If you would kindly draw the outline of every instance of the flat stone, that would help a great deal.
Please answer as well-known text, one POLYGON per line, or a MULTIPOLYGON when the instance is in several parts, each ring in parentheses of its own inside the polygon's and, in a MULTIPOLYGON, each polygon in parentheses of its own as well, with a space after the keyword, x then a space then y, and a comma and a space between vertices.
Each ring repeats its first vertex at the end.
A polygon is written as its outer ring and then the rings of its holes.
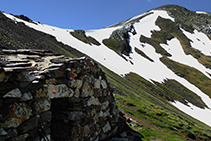
POLYGON ((85 81, 83 86, 82 89, 81 97, 86 97, 95 95, 94 94, 94 87, 87 82, 85 81))
POLYGON ((97 79, 95 79, 95 88, 100 89, 100 84, 101 80, 97 79))
POLYGON ((80 96, 80 90, 77 88, 76 88, 74 96, 75 98, 79 98, 80 96))
POLYGON ((104 133, 105 133, 111 130, 111 127, 108 121, 105 126, 102 128, 103 132, 104 133))
POLYGON ((55 85, 49 84, 48 87, 48 94, 51 99, 55 98, 59 98, 72 97, 74 94, 73 90, 70 88, 69 88, 64 84, 55 85))
POLYGON ((82 87, 83 81, 78 79, 79 80, 75 80, 75 79, 71 81, 71 87, 80 89, 82 87))
POLYGON ((87 102, 87 106, 96 105, 100 105, 99 99, 94 97, 95 96, 91 96, 91 97, 87 102))
POLYGON ((86 114, 80 111, 73 111, 75 112, 70 112, 68 118, 70 120, 74 121, 78 121, 87 116, 86 115, 86 114))
POLYGON ((51 104, 51 103, 50 99, 42 98, 43 99, 38 99, 34 104, 34 108, 36 112, 36 114, 37 114, 50 110, 51 104))
POLYGON ((3 81, 5 77, 5 73, 3 72, 1 72, 0 75, 0 82, 2 82, 3 81))
POLYGON ((32 94, 30 93, 32 92, 26 92, 28 93, 24 93, 21 98, 21 101, 26 101, 34 99, 33 98, 32 94))
POLYGON ((107 88, 107 84, 105 80, 101 80, 101 87, 102 85, 103 89, 106 89, 107 88))
POLYGON ((22 94, 20 90, 17 88, 15 89, 14 89, 9 92, 5 95, 4 94, 3 98, 8 98, 6 97, 11 98, 21 98, 22 94))
POLYGON ((103 102, 101 106, 101 110, 105 110, 109 105, 109 103, 110 102, 107 101, 103 102))
POLYGON ((0 128, 0 136, 7 135, 9 133, 7 132, 2 128, 0 128))

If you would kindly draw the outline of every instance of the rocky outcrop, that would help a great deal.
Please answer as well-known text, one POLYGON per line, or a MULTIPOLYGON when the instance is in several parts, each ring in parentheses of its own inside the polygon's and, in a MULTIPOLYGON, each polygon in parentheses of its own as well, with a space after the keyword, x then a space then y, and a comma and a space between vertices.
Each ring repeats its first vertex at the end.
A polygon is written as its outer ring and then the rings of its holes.
POLYGON ((141 140, 138 134, 131 130, 127 125, 123 114, 118 110, 112 93, 113 91, 106 79, 105 75, 95 62, 86 57, 75 59, 69 58, 46 51, 38 50, 2 50, 0 53, 0 133, 0 140, 18 140, 22 141, 27 140, 72 140, 77 141, 120 140, 141 140))

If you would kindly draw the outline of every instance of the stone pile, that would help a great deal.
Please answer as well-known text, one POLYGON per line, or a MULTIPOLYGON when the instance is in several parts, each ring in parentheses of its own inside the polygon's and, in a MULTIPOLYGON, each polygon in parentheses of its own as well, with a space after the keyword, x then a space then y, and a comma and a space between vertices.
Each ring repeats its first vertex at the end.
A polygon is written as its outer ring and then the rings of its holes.
POLYGON ((125 121, 124 115, 119 111, 116 105, 112 94, 113 90, 110 86, 104 74, 97 64, 88 58, 82 58, 74 59, 55 54, 49 51, 37 50, 27 50, 4 50, 0 51, 0 140, 18 140, 22 141, 27 140, 33 141, 44 140, 64 141, 62 140, 79 141, 117 140, 141 140, 138 134, 136 134, 129 129, 125 121))

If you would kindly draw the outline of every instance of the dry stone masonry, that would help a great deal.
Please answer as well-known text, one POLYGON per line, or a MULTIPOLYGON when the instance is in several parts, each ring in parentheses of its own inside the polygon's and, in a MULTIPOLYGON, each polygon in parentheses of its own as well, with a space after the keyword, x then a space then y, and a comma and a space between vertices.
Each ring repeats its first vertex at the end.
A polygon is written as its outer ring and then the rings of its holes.
POLYGON ((108 140, 119 141, 140 140, 139 135, 129 129, 126 123, 123 115, 118 109, 116 105, 112 94, 113 90, 110 86, 104 74, 97 64, 88 58, 82 58, 74 59, 55 54, 49 51, 37 50, 28 50, 4 50, 0 51, 0 140, 22 141, 26 140, 33 141, 45 140, 64 141, 89 141, 108 140))

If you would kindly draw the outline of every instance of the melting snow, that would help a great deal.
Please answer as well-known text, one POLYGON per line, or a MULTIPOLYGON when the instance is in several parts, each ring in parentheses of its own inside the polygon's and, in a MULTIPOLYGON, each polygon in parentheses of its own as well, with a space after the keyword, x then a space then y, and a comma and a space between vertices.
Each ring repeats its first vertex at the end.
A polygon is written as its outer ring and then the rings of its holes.
MULTIPOLYGON (((142 34, 147 37, 151 37, 151 30, 160 30, 160 28, 154 24, 158 16, 170 19, 173 21, 175 20, 169 16, 166 11, 158 11, 153 10, 154 14, 149 15, 143 18, 138 22, 134 24, 135 29, 137 33, 136 35, 130 34, 130 44, 132 48, 132 54, 126 58, 134 63, 132 64, 125 60, 112 50, 105 46, 102 42, 103 39, 109 38, 109 37, 113 31, 121 27, 110 28, 106 28, 98 30, 90 30, 86 32, 86 36, 92 36, 102 44, 99 46, 86 44, 73 37, 69 32, 73 30, 59 28, 37 23, 38 24, 29 23, 13 16, 8 14, 3 13, 9 18, 17 22, 23 22, 28 26, 35 29, 46 33, 55 36, 57 40, 62 42, 88 55, 111 70, 120 75, 126 74, 130 72, 134 72, 138 74, 151 82, 151 79, 156 81, 161 82, 166 79, 174 79, 194 92, 199 95, 208 107, 211 108, 211 99, 197 88, 186 80, 176 75, 163 64, 159 59, 162 56, 154 51, 156 50, 151 46, 152 45, 140 43, 139 39, 142 34), (153 63, 134 51, 135 47, 139 49, 152 59, 155 61, 153 63)), ((210 78, 206 73, 211 71, 207 69, 200 64, 191 56, 185 55, 179 42, 177 39, 173 39, 168 42, 169 46, 162 44, 161 46, 168 52, 172 54, 171 59, 190 66, 196 68, 210 78)), ((190 115, 207 124, 211 126, 211 121, 209 117, 211 117, 211 113, 210 109, 201 109, 189 103, 190 107, 189 107, 177 101, 171 104, 190 115)), ((206 55, 210 55, 211 50, 209 47, 211 44, 210 40, 203 34, 196 31, 195 30, 193 34, 183 31, 185 35, 194 42, 190 44, 195 48, 200 50, 206 55)), ((134 18, 138 18, 140 15, 134 18)))

